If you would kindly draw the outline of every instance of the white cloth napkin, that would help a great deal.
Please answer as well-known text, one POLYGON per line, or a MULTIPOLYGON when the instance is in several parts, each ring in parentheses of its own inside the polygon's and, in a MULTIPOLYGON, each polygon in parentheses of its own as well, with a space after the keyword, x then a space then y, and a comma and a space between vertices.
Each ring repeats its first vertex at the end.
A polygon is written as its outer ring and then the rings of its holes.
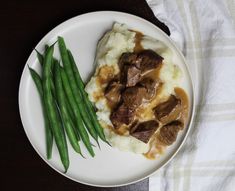
POLYGON ((196 89, 196 104, 197 102, 196 116, 189 136, 185 144, 173 160, 165 167, 158 171, 155 175, 150 178, 149 187, 150 191, 235 191, 235 0, 147 0, 156 17, 163 22, 169 27, 171 33, 170 37, 174 40, 185 56, 188 64, 192 73, 196 89))

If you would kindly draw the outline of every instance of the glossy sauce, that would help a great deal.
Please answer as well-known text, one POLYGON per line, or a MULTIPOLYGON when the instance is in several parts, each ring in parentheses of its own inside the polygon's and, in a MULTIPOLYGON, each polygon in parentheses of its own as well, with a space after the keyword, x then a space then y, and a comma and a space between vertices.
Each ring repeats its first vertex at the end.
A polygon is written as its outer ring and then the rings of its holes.
POLYGON ((188 116, 189 103, 187 94, 186 93, 182 88, 176 87, 174 90, 176 94, 176 98, 177 97, 181 99, 182 111, 181 115, 179 119, 180 121, 184 122, 184 124, 186 123, 188 116))
MULTIPOLYGON (((162 125, 161 123, 160 126, 155 134, 150 141, 150 148, 148 152, 144 154, 145 157, 149 159, 155 159, 156 157, 156 156, 164 154, 164 151, 166 147, 166 145, 165 145, 158 140, 159 131, 162 125)), ((179 120, 183 122, 184 126, 183 128, 184 128, 187 121, 188 115, 188 110, 189 104, 188 97, 186 93, 182 88, 176 87, 175 89, 174 87, 175 94, 177 98, 181 100, 181 114, 177 120, 179 120)), ((170 121, 166 122, 169 123, 170 121)))
POLYGON ((107 85, 110 80, 114 78, 114 75, 115 71, 113 67, 112 66, 104 65, 106 66, 102 66, 99 70, 97 76, 98 83, 102 84, 101 85, 101 86, 106 85, 107 85))
POLYGON ((143 50, 143 48, 141 44, 142 39, 143 35, 142 33, 138 31, 133 31, 136 33, 135 38, 135 43, 134 52, 138 53, 139 52, 143 50))
POLYGON ((93 94, 93 98, 94 96, 95 101, 99 101, 98 100, 104 97, 103 91, 98 91, 94 93, 93 94))
POLYGON ((123 125, 117 129, 114 129, 114 132, 120 135, 128 135, 129 133, 129 126, 128 126, 124 124, 125 125, 123 125))
POLYGON ((155 158, 158 156, 164 154, 164 152, 166 148, 167 147, 160 142, 159 141, 157 138, 157 134, 158 134, 157 132, 155 136, 153 136, 153 137, 150 141, 150 148, 148 152, 144 154, 143 155, 147 158, 151 160, 157 159, 155 158))
POLYGON ((102 66, 99 70, 97 74, 96 82, 101 89, 100 90, 95 92, 93 95, 94 99, 97 101, 101 98, 105 97, 104 96, 104 91, 110 80, 114 78, 114 68, 111 66, 110 66, 104 65, 106 66, 102 66))

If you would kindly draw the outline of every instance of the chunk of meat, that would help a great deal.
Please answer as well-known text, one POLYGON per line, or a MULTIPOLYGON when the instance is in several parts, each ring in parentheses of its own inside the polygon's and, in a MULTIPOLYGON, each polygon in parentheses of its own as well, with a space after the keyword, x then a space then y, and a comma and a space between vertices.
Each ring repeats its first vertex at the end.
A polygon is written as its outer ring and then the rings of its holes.
POLYGON ((144 87, 134 86, 135 87, 126 88, 126 89, 122 94, 122 98, 123 102, 126 106, 136 108, 142 104, 142 101, 144 97, 145 97, 147 92, 145 88, 144 87))
POLYGON ((182 111, 181 102, 181 100, 177 98, 173 95, 171 95, 168 100, 162 103, 161 103, 154 108, 154 113, 156 118, 163 123, 169 123, 169 122, 177 119, 180 115, 182 111))
POLYGON ((111 81, 107 87, 105 91, 105 96, 108 101, 108 102, 112 108, 119 103, 121 96, 121 90, 123 89, 123 85, 120 83, 116 81, 111 81))
POLYGON ((131 107, 126 106, 126 105, 123 104, 121 105, 115 110, 111 113, 110 119, 115 128, 119 128, 120 126, 124 124, 128 125, 131 124, 131 123, 134 119, 135 110, 131 107))
POLYGON ((119 60, 118 64, 121 71, 121 82, 127 86, 128 87, 134 86, 138 83, 142 76, 155 69, 162 63, 163 58, 152 50, 144 50, 139 53, 123 53, 119 60))
POLYGON ((179 130, 182 129, 183 125, 183 123, 179 121, 174 121, 170 123, 169 123, 161 128, 160 131, 158 138, 160 142, 161 142, 166 145, 170 145, 174 143, 176 140, 179 130))
POLYGON ((132 126, 130 130, 130 134, 134 137, 140 140, 145 143, 148 143, 150 139, 155 132, 159 126, 158 122, 155 120, 152 120, 143 122, 139 123, 136 123, 132 126))
POLYGON ((138 83, 141 78, 141 72, 138 68, 133 65, 125 65, 124 64, 123 69, 121 72, 121 81, 126 87, 130 87, 134 86, 138 83))
POLYGON ((147 77, 145 78, 139 82, 140 85, 146 89, 147 93, 146 93, 144 98, 147 100, 150 100, 155 96, 157 88, 161 85, 161 82, 159 80, 155 80, 151 78, 147 77))
POLYGON ((123 66, 126 64, 130 65, 133 64, 134 66, 137 59, 137 54, 135 53, 125 52, 127 53, 123 53, 120 58, 118 64, 120 69, 122 70, 123 66))
POLYGON ((162 57, 155 52, 151 50, 145 50, 139 53, 135 63, 137 67, 141 70, 141 74, 144 75, 149 72, 156 68, 162 63, 163 59, 162 57))

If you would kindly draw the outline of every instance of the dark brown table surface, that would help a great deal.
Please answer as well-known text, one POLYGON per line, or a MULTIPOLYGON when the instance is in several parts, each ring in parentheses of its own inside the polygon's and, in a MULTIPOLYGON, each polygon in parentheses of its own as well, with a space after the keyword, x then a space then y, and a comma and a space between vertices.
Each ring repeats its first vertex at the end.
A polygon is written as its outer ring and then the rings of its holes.
POLYGON ((34 150, 27 138, 22 126, 19 114, 18 103, 18 91, 20 78, 23 68, 30 53, 42 37, 49 31, 62 22, 72 17, 89 12, 103 10, 110 10, 126 12, 142 17, 158 26, 168 34, 168 29, 156 19, 152 12, 144 0, 102 0, 98 1, 86 0, 70 0, 60 1, 52 0, 50 1, 16 0, 1 1, 0 8, 0 22, 1 20, 0 35, 1 40, 0 47, 0 61, 1 65, 0 74, 1 92, 0 96, 1 114, 0 126, 1 142, 1 148, 0 153, 1 157, 1 184, 0 189, 6 191, 12 190, 37 191, 44 191, 48 190, 52 191, 79 190, 90 190, 99 191, 103 190, 118 191, 148 191, 148 179, 132 185, 116 188, 96 188, 80 184, 66 178, 56 172, 45 163, 34 150))

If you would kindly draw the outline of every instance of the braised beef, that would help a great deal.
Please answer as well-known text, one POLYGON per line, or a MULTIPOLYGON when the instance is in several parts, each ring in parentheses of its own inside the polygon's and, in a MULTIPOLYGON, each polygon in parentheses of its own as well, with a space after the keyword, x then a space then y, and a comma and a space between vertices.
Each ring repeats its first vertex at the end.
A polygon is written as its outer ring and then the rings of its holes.
POLYGON ((144 97, 145 97, 147 92, 145 88, 143 87, 133 86, 135 87, 126 88, 126 89, 122 94, 123 103, 128 106, 131 107, 136 108, 142 104, 142 101, 144 97))
POLYGON ((120 83, 116 81, 111 81, 107 87, 105 91, 105 96, 111 106, 112 107, 113 107, 117 104, 119 103, 121 96, 121 90, 123 89, 123 85, 120 83))
POLYGON ((144 98, 147 100, 149 100, 153 98, 155 96, 157 88, 160 86, 161 82, 159 80, 155 80, 151 78, 145 77, 147 78, 145 78, 139 82, 140 85, 145 88, 147 93, 146 94, 144 98))
POLYGON ((157 119, 163 123, 168 123, 169 121, 176 120, 179 116, 181 112, 181 100, 177 98, 173 95, 171 95, 168 100, 162 103, 161 103, 154 108, 154 113, 157 119))
POLYGON ((160 132, 158 138, 160 141, 166 145, 170 145, 176 141, 177 135, 180 129, 182 129, 183 125, 183 123, 179 121, 174 121, 170 123, 162 127, 161 126, 160 132))
POLYGON ((132 126, 130 130, 130 134, 134 137, 140 140, 145 143, 148 143, 151 137, 155 132, 157 129, 159 125, 157 121, 153 120, 149 120, 151 121, 139 122, 141 123, 136 123, 132 126))
POLYGON ((144 50, 138 54, 138 58, 136 60, 137 67, 141 70, 141 74, 143 75, 157 68, 162 62, 163 58, 155 52, 151 50, 144 50))
POLYGON ((144 50, 139 53, 123 53, 119 60, 118 64, 121 71, 121 82, 127 86, 128 87, 135 86, 141 78, 141 76, 142 76, 156 68, 162 63, 163 58, 152 50, 144 50))
POLYGON ((131 87, 136 85, 139 81, 141 77, 141 72, 138 68, 133 65, 125 65, 124 64, 123 69, 121 72, 121 82, 127 87, 131 87))
POLYGON ((128 53, 123 53, 120 58, 118 64, 120 69, 122 70, 122 69, 125 64, 129 65, 133 64, 131 65, 135 65, 135 63, 137 59, 137 55, 136 53, 132 53, 126 52, 128 53))
POLYGON ((110 117, 111 121, 115 128, 117 128, 121 126, 123 124, 129 125, 133 120, 134 118, 134 109, 131 107, 125 106, 127 105, 121 104, 123 105, 120 105, 117 109, 112 112, 110 117))
POLYGON ((163 58, 151 50, 145 50, 138 53, 123 53, 120 58, 118 64, 120 69, 120 73, 119 78, 120 82, 123 86, 124 92, 120 85, 114 84, 110 84, 105 93, 107 99, 112 102, 116 105, 121 105, 114 110, 111 114, 110 118, 114 126, 117 128, 123 124, 128 125, 133 122, 134 117, 136 108, 140 106, 144 99, 149 100, 155 95, 158 82, 150 79, 146 79, 140 82, 144 76, 147 72, 157 68, 161 62, 162 62, 163 58), (120 91, 123 91, 121 97, 120 95, 120 91))

